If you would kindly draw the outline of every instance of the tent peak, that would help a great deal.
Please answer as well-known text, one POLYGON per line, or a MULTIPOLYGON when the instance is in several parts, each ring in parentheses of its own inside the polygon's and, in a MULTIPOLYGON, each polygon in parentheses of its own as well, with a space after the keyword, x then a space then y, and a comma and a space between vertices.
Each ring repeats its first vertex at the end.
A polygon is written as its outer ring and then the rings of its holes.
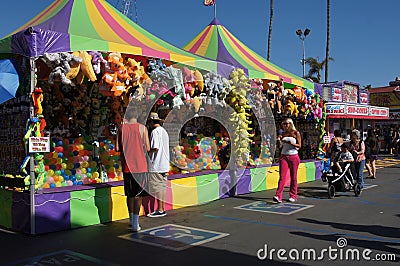
POLYGON ((221 25, 220 21, 215 17, 210 23, 209 25, 221 25))

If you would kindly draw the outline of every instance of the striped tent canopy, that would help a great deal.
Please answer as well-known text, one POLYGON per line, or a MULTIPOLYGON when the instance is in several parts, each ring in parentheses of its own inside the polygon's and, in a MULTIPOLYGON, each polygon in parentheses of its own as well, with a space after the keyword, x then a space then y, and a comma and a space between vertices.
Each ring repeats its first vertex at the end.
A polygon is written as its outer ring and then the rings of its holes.
POLYGON ((10 53, 33 57, 41 56, 45 53, 70 52, 84 50, 95 50, 107 52, 118 52, 128 54, 159 58, 208 70, 213 70, 219 72, 233 68, 223 63, 213 61, 191 53, 166 42, 148 32, 121 13, 105 0, 55 0, 52 4, 27 23, 6 37, 0 40, 0 53, 10 53))
POLYGON ((277 80, 282 79, 287 83, 300 86, 305 88, 314 89, 314 83, 297 76, 275 65, 253 51, 240 41, 217 20, 215 17, 212 22, 190 42, 183 47, 187 51, 215 60, 229 64, 244 69, 250 78, 259 78, 271 80, 277 80))

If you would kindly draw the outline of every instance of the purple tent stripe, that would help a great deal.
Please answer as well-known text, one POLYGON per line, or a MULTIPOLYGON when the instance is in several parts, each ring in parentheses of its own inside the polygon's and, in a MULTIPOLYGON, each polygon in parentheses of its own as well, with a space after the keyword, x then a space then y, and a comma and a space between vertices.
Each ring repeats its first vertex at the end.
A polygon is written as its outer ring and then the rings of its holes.
POLYGON ((70 1, 59 11, 58 11, 56 15, 42 23, 37 25, 39 27, 43 29, 54 31, 62 33, 68 33, 70 24, 70 20, 71 16, 72 8, 74 1, 70 1))
MULTIPOLYGON (((247 69, 246 67, 245 67, 241 64, 229 53, 224 44, 221 37, 221 34, 218 34, 218 52, 216 60, 222 62, 229 64, 238 68, 247 69)), ((220 28, 216 29, 219 30, 219 29, 220 28)))

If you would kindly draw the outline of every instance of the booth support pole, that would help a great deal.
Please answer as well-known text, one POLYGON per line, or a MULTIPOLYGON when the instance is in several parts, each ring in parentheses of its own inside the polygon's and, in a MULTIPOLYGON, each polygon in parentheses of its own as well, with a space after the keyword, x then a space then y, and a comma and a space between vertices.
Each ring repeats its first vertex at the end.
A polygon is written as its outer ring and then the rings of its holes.
MULTIPOLYGON (((35 180, 34 163, 34 159, 33 154, 30 154, 30 191, 30 228, 31 234, 35 234, 35 180)), ((31 97, 33 93, 35 88, 35 70, 36 68, 35 63, 35 59, 34 57, 30 57, 30 95, 31 97)), ((32 97, 29 98, 31 98, 30 105, 30 118, 31 120, 34 116, 34 107, 32 99, 32 97)))

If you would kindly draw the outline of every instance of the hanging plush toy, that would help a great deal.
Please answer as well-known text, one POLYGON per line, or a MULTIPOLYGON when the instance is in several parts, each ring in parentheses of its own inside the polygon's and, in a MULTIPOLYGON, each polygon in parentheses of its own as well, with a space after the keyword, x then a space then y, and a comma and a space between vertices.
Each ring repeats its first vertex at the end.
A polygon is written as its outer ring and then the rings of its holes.
POLYGON ((32 99, 34 103, 35 111, 34 110, 35 116, 41 115, 43 112, 42 103, 44 98, 43 97, 43 91, 40 87, 36 87, 38 88, 35 88, 33 93, 32 94, 32 99))
POLYGON ((71 80, 67 78, 67 74, 70 70, 72 65, 82 62, 81 58, 67 52, 63 52, 61 53, 45 53, 42 58, 42 59, 47 65, 51 70, 48 80, 49 84, 54 84, 54 82, 59 80, 64 84, 71 84, 71 80))
POLYGON ((100 74, 101 68, 103 66, 105 67, 107 63, 107 60, 104 59, 102 53, 98 51, 91 51, 87 52, 92 56, 92 62, 94 73, 99 74, 100 74))

